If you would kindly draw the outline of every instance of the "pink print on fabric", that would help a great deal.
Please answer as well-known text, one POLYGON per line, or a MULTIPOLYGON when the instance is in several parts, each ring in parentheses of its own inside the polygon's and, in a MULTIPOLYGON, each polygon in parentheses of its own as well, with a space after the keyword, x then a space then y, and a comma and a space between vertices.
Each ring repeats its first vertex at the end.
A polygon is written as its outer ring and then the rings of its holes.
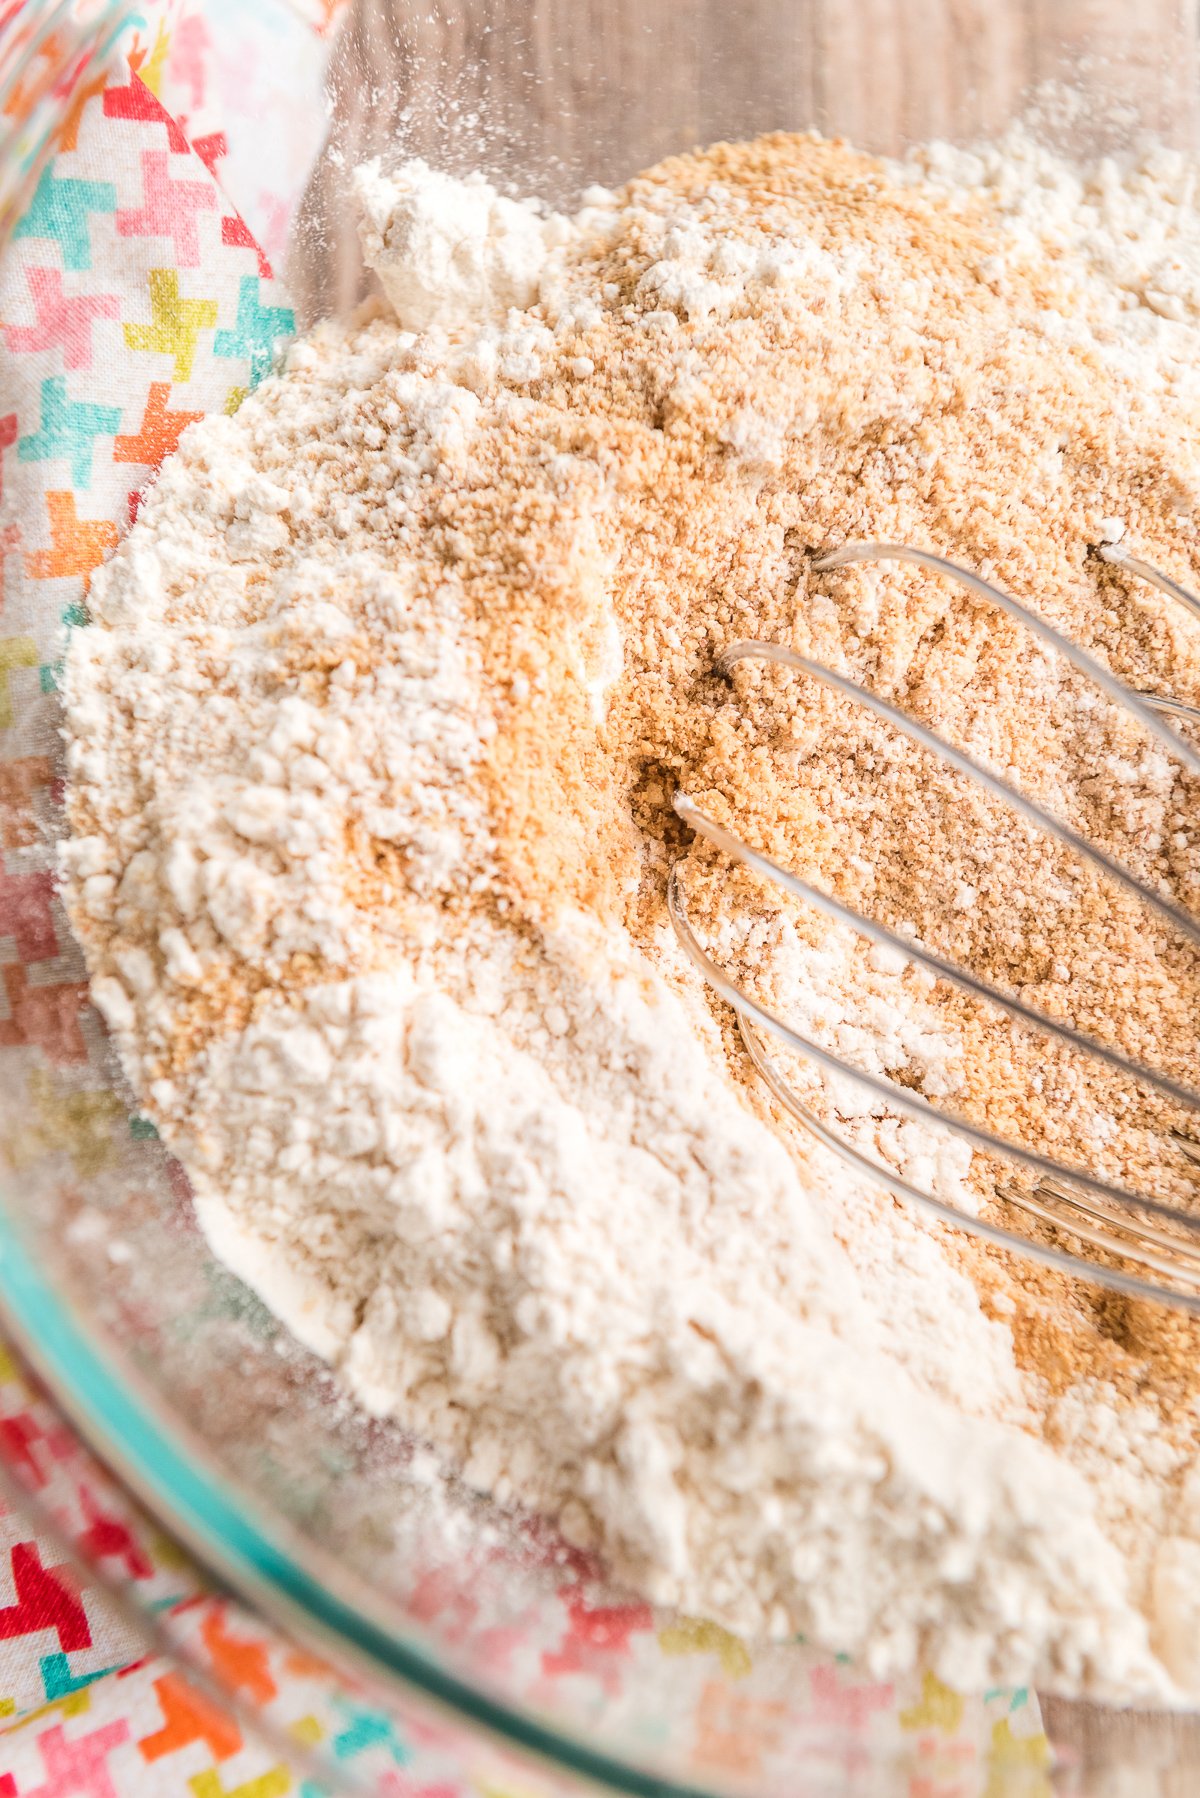
POLYGON ((211 181, 176 179, 170 175, 170 151, 146 150, 141 153, 143 180, 143 204, 137 209, 117 209, 116 228, 120 236, 158 236, 170 239, 174 246, 176 263, 182 268, 195 268, 199 263, 201 254, 196 213, 215 209, 216 198, 211 181))
MULTIPOLYGON (((120 315, 120 298, 114 294, 80 295, 69 296, 64 292, 62 270, 51 267, 32 267, 25 272, 36 315, 36 323, 29 325, 7 325, 3 328, 7 348, 14 354, 30 354, 57 348, 62 351, 62 366, 68 370, 91 370, 93 349, 92 328, 95 319, 117 319, 120 315)), ((3 427, 10 422, 0 419, 0 448, 4 447, 3 427)))

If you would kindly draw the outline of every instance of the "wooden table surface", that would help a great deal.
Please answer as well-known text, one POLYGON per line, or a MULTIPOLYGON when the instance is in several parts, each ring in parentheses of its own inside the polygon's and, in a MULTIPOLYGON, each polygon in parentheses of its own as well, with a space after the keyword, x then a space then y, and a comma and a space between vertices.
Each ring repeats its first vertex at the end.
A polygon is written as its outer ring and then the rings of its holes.
MULTIPOLYGON (((664 155, 717 139, 752 136, 764 130, 817 128, 886 154, 932 136, 964 141, 998 132, 1049 82, 1082 81, 1087 98, 1068 128, 1072 143, 1091 149, 1126 138, 1133 122, 1174 144, 1200 149, 1200 0, 496 0, 357 0, 335 56, 336 134, 347 161, 390 148, 400 136, 410 151, 461 171, 480 166, 549 197, 567 199, 588 181, 616 182, 664 155)), ((308 313, 348 301, 359 281, 356 245, 343 227, 348 212, 344 170, 326 163, 306 203, 308 257, 292 273, 308 313)))
MULTIPOLYGON (((408 0, 358 0, 335 60, 335 137, 344 165, 403 141, 409 151, 464 172, 480 165, 531 190, 567 199, 588 181, 615 182, 664 155, 718 138, 813 127, 887 154, 931 136, 965 142, 999 132, 1047 83, 1077 83, 1087 97, 1059 134, 1086 151, 1122 143, 1136 127, 1181 147, 1200 150, 1200 0, 787 0, 408 0)), ((1156 1718, 1043 1699, 1051 1737, 1074 1753, 1081 1771, 1063 1773, 1062 1790, 1097 1798, 1195 1798, 1200 1789, 1200 1718, 1156 1718)), ((359 292, 360 270, 341 171, 331 162, 320 171, 306 201, 306 251, 291 272, 309 315, 345 304, 359 292)))

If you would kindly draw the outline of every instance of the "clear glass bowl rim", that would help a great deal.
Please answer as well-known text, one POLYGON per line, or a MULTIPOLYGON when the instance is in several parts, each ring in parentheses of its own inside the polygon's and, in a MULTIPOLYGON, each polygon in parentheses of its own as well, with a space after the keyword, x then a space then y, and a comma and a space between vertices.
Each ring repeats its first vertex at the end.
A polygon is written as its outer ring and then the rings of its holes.
POLYGON ((483 1729, 502 1745, 630 1798, 714 1798, 713 1788, 690 1783, 610 1755, 482 1690, 438 1665, 414 1624, 403 1637, 387 1624, 369 1587, 309 1542, 281 1517, 264 1521, 261 1502, 212 1464, 203 1443, 159 1401, 133 1367, 122 1363, 110 1344, 85 1335, 41 1272, 23 1240, 16 1212, 0 1184, 0 1326, 48 1389, 55 1404, 104 1463, 204 1568, 293 1636, 379 1680, 397 1682, 449 1718, 483 1729), (338 1597, 334 1580, 354 1586, 353 1597, 338 1597))

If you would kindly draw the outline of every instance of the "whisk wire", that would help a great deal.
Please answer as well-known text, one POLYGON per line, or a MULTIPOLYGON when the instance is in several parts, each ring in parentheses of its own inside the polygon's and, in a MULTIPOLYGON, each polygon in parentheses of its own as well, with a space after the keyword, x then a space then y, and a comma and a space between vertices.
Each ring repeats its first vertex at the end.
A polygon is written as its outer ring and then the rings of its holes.
POLYGON ((727 675, 740 660, 754 658, 794 668, 890 722, 910 738, 1008 804, 1030 822, 1062 842, 1168 919, 1174 926, 1200 945, 1200 921, 1149 887, 1122 864, 1004 780, 924 726, 899 707, 838 672, 778 644, 740 639, 720 654, 716 664, 718 672, 727 675))
POLYGON ((683 948, 706 981, 738 1011, 763 1025, 790 1048, 835 1076, 843 1076, 895 1109, 970 1142, 974 1147, 1015 1161, 1042 1177, 1068 1180, 1096 1195, 1106 1197, 1123 1206, 1137 1207, 1181 1225, 1200 1239, 1200 1217, 1190 1218, 1151 1196, 1117 1184, 1081 1168, 1071 1167, 1013 1140, 999 1136, 961 1114, 932 1107, 927 1099, 890 1079, 858 1067, 809 1038, 728 978, 709 956, 690 927, 677 865, 669 877, 667 895, 670 919, 683 948))
POLYGON ((1105 555, 1105 560, 1153 586, 1181 605, 1200 619, 1200 598, 1167 575, 1144 561, 1128 554, 1109 551, 1105 555))
POLYGON ((1162 1073, 1135 1062, 1109 1046, 1065 1024, 850 907, 758 851, 720 826, 684 795, 677 795, 673 803, 677 816, 727 854, 802 899, 834 921, 843 923, 878 946, 890 948, 973 996, 995 1004, 1022 1021, 1096 1057, 1123 1074, 1143 1082, 1183 1104, 1200 1109, 1200 1093, 1162 1073))
MULTIPOLYGON (((825 1125, 798 1097, 771 1062, 754 1027, 742 1011, 738 1012, 739 1029, 753 1065, 780 1105, 791 1114, 829 1151, 892 1195, 909 1199, 947 1224, 1004 1249, 1015 1248, 1030 1259, 1070 1275, 1079 1275, 1079 1257, 1052 1244, 1019 1236, 1015 1231, 955 1207, 905 1180, 895 1170, 872 1158, 825 1125)), ((1130 1297, 1146 1296, 1149 1289, 1143 1279, 1102 1263, 1088 1264, 1087 1273, 1098 1284, 1130 1297)), ((1173 1303, 1200 1315, 1200 1295, 1184 1290, 1172 1290, 1173 1303)), ((1025 1208, 1062 1229, 1072 1227, 1025 1196, 1025 1208)), ((1111 1253, 1111 1240, 1096 1241, 1075 1227, 1074 1234, 1111 1253)), ((1179 1270, 1167 1262, 1162 1277, 1177 1280, 1179 1270)), ((1130 1252, 1131 1258, 1141 1260, 1135 1244, 1130 1252)))
MULTIPOLYGON (((1118 704, 1138 718, 1148 732, 1195 773, 1200 773, 1200 752, 1159 721, 1152 706, 1097 659, 1020 602, 970 570, 946 558, 918 548, 883 542, 851 542, 814 560, 813 566, 819 573, 855 563, 887 560, 911 563, 951 580, 996 606, 1058 652, 1081 673, 1094 681, 1118 704)), ((1200 602, 1163 575, 1153 583, 1200 615, 1200 602)), ((1131 558, 1126 557, 1120 565, 1131 572, 1131 558)))
POLYGON ((1180 717, 1194 724, 1200 724, 1200 708, 1167 696, 1143 695, 1156 711, 1165 714, 1180 717))
MULTIPOLYGON (((853 1064, 802 1034, 729 978, 708 954, 690 926, 678 862, 669 877, 667 899, 673 928, 688 957, 712 989, 733 1006, 750 1060, 778 1102, 830 1151, 889 1191, 990 1242, 1127 1295, 1156 1296, 1200 1315, 1200 1219, 1152 1197, 999 1136, 957 1113, 933 1107, 922 1095, 853 1064), (1091 1259, 985 1219, 912 1184, 846 1140, 805 1105, 765 1053, 759 1026, 827 1074, 849 1080, 887 1105, 1037 1175, 1032 1191, 1014 1187, 1001 1193, 1021 1212, 1120 1262, 1134 1262, 1143 1273, 1091 1259)), ((725 853, 871 941, 1156 1091, 1191 1108, 1200 1107, 1200 1092, 1041 1012, 849 906, 756 850, 711 818, 684 794, 677 794, 673 806, 683 821, 725 853)), ((883 718, 1130 891, 1192 941, 1200 944, 1200 921, 1153 889, 1114 858, 895 705, 843 675, 782 645, 739 639, 717 657, 717 671, 727 676, 742 659, 757 658, 795 669, 883 718)), ((813 560, 818 572, 873 559, 905 561, 948 577, 1029 628, 1139 720, 1149 733, 1192 772, 1200 772, 1200 754, 1160 718, 1167 713, 1200 723, 1200 709, 1166 696, 1136 692, 1028 608, 968 569, 928 551, 891 543, 852 542, 813 560)), ((1200 616, 1200 598, 1128 553, 1107 558, 1200 616)), ((1175 1128, 1170 1133, 1184 1160, 1200 1164, 1200 1145, 1175 1128)))

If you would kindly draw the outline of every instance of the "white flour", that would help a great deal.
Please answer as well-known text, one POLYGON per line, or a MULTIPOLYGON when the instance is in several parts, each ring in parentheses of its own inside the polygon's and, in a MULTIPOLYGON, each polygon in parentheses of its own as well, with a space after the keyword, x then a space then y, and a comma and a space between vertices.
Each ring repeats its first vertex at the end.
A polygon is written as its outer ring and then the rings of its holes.
POLYGON ((543 215, 536 203, 517 203, 497 193, 479 174, 459 181, 414 160, 393 178, 382 175, 378 160, 355 170, 355 189, 361 210, 364 258, 376 271, 400 326, 413 331, 478 323, 493 316, 502 320, 509 308, 527 308, 537 300, 541 272, 550 248, 570 237, 570 221, 557 214, 543 215))
MULTIPOLYGON (((614 298, 570 281, 571 249, 619 217, 602 192, 573 223, 411 164, 396 180, 363 171, 364 244, 401 322, 319 333, 236 414, 191 429, 90 598, 94 627, 74 635, 66 678, 74 836, 64 849, 68 892, 102 1009, 134 1086, 190 1172, 213 1246, 376 1412, 399 1415, 496 1496, 543 1508, 652 1596, 754 1633, 802 1631, 887 1673, 919 1657, 959 1687, 1039 1675, 1062 1687, 1163 1696, 1199 1676, 1189 1635, 1200 1545, 1177 1537, 1155 1592, 1114 1531, 1095 1480, 1025 1432, 1028 1406, 1009 1340, 940 1242, 821 1156, 792 1156, 727 1081, 713 1028, 665 936, 655 966, 622 934, 569 907, 540 931, 507 925, 496 882, 492 823, 475 781, 494 717, 452 555, 440 583, 408 577, 436 495, 471 475, 482 434, 518 408, 551 343, 614 298)), ((1116 334, 1114 352, 1161 369, 1171 357, 1153 333, 1197 312, 1196 284, 1164 245, 1177 216, 1175 165, 1110 179, 1080 252, 1153 309, 1154 327, 1116 334)), ((681 216, 638 290, 646 331, 735 312, 750 280, 784 282, 814 260, 804 245, 753 252, 681 216)), ((1067 230, 1079 201, 1068 172, 1020 149, 985 166, 930 153, 926 171, 953 187, 1000 181, 1020 231, 1067 230)), ((906 1010, 880 967, 872 1051, 881 1070, 920 1062, 929 1095, 955 1092, 960 1054, 915 986, 906 1010)), ((855 1128, 911 1178, 966 1196, 964 1151, 910 1125, 864 1113, 855 1128)), ((772 976, 801 984, 808 1020, 845 1032, 823 957, 784 942, 772 976)), ((597 711, 620 667, 620 639, 598 600, 594 633, 578 647, 578 680, 597 711)), ((728 423, 730 452, 754 468, 778 455, 778 421, 749 412, 728 423)), ((513 682, 513 703, 548 703, 513 682)), ((821 274, 851 286, 854 267, 821 274)))

